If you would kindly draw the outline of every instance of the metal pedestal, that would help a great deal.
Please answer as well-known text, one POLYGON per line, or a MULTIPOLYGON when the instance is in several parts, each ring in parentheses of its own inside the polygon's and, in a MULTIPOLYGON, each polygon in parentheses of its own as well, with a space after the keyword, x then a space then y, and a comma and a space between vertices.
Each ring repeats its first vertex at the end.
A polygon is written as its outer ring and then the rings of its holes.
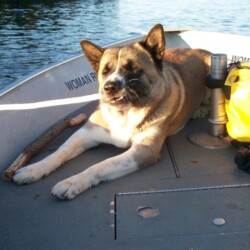
POLYGON ((212 149, 221 149, 230 147, 229 139, 224 137, 225 133, 225 126, 227 119, 225 108, 225 96, 223 90, 220 85, 216 86, 214 84, 223 84, 226 78, 227 72, 227 56, 224 54, 213 54, 211 57, 211 74, 212 86, 207 86, 211 88, 211 110, 210 117, 208 120, 210 123, 210 132, 204 131, 199 131, 191 133, 188 137, 189 141, 195 145, 205 148, 212 149))

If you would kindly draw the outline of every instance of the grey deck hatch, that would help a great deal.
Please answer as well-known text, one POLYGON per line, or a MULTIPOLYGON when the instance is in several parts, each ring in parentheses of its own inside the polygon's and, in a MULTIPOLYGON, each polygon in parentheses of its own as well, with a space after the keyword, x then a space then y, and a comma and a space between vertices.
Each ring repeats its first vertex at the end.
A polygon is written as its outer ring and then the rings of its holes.
POLYGON ((250 184, 244 185, 187 189, 165 190, 148 192, 126 193, 116 195, 115 204, 116 211, 115 226, 115 235, 116 239, 120 240, 136 238, 163 237, 169 237, 193 235, 212 235, 248 231, 250 222, 249 212, 250 210, 250 205, 244 201, 249 200, 250 184), (138 208, 153 208, 153 212, 158 210, 158 214, 153 214, 152 218, 144 218, 138 214, 138 208), (215 218, 224 218, 225 224, 221 226, 217 226, 212 223, 215 218))

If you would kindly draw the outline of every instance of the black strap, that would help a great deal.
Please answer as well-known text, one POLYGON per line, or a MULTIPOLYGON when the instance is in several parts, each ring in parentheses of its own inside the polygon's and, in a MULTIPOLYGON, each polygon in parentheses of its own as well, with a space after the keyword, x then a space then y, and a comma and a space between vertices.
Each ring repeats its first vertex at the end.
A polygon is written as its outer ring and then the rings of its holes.
POLYGON ((206 85, 207 87, 212 89, 217 88, 222 88, 224 86, 225 80, 225 79, 220 80, 222 79, 217 80, 219 79, 214 79, 210 76, 212 75, 208 75, 206 79, 206 85))
POLYGON ((241 61, 237 61, 237 62, 230 63, 229 65, 229 69, 232 69, 230 68, 234 66, 237 67, 239 69, 250 69, 250 67, 249 66, 245 66, 241 64, 243 63, 241 61))

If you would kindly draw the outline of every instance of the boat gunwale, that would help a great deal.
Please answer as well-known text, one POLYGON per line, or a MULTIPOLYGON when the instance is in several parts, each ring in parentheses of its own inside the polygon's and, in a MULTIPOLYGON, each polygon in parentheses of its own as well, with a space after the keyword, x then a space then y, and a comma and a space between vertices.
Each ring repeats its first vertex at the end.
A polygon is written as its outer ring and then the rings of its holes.
MULTIPOLYGON (((58 63, 54 63, 49 66, 44 67, 40 67, 42 68, 36 70, 32 73, 22 77, 9 85, 0 90, 0 98, 3 96, 12 92, 21 86, 26 84, 33 79, 43 74, 44 73, 61 66, 66 64, 79 58, 85 58, 85 54, 83 53, 77 53, 76 55, 58 63)), ((201 34, 222 35, 226 35, 238 37, 247 38, 248 36, 233 34, 218 32, 206 31, 191 29, 186 29, 182 28, 178 29, 174 28, 175 29, 168 29, 164 30, 164 34, 171 33, 197 32, 201 34)), ((120 44, 135 40, 140 40, 144 38, 146 34, 147 33, 136 36, 128 37, 124 39, 112 42, 112 43, 104 45, 103 47, 105 48, 109 47, 113 47, 120 44)))

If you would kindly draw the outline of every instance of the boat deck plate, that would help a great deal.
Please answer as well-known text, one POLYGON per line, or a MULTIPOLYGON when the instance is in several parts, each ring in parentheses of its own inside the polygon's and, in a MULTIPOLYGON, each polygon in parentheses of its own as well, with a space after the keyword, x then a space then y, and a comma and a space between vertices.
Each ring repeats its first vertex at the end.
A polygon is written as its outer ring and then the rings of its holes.
POLYGON ((116 195, 115 204, 115 236, 117 240, 122 239, 164 237, 169 237, 193 235, 205 235, 224 234, 238 232, 244 232, 249 231, 250 217, 249 218, 250 205, 244 201, 249 200, 250 184, 245 185, 225 186, 168 190, 163 190, 148 192, 126 193, 116 195), (140 212, 144 211, 143 217, 140 212), (221 223, 215 224, 222 221, 221 225, 217 225, 221 223))

